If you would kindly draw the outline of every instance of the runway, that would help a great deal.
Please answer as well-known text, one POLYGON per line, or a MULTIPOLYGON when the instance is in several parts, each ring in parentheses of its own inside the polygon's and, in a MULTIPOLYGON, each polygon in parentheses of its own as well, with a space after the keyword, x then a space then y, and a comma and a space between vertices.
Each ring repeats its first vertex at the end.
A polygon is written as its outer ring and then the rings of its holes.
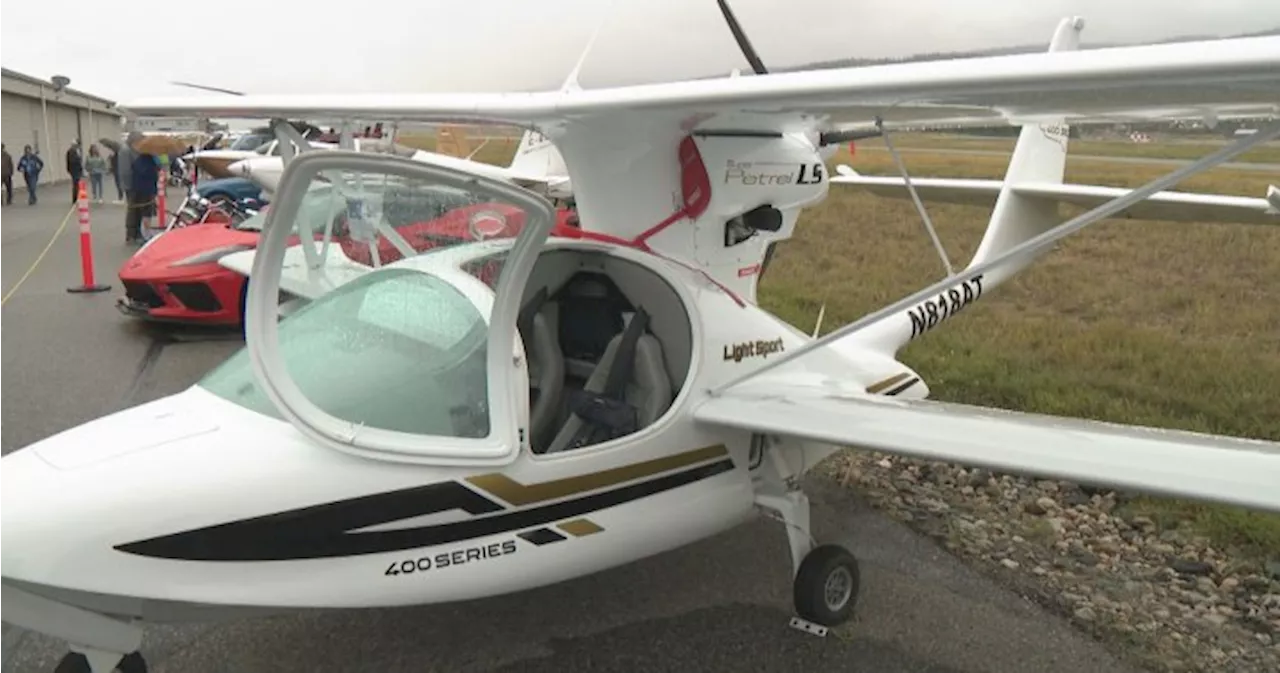
MULTIPOLYGON (((795 671, 1068 673, 1134 671, 1060 618, 971 570, 931 542, 869 509, 850 491, 823 479, 809 480, 815 530, 820 539, 844 540, 862 561, 862 596, 856 621, 823 639, 790 630, 790 565, 784 532, 777 522, 762 520, 682 549, 582 579, 521 594, 460 604, 381 610, 319 612, 230 623, 149 627, 142 648, 152 671, 163 673, 369 671, 387 672, 610 671, 795 671)), ((184 389, 241 345, 237 341, 172 342, 119 314, 112 305, 122 293, 115 272, 133 250, 124 244, 123 208, 109 205, 93 207, 95 258, 99 280, 114 285, 104 294, 68 294, 65 289, 80 282, 75 221, 54 239, 47 255, 3 305, 3 453, 99 416, 184 389)), ((3 208, 3 292, 7 295, 48 243, 70 207, 55 186, 35 208, 21 203, 3 208)), ((51 672, 65 645, 4 624, 3 673, 51 672)), ((228 483, 227 497, 236 497, 236 484, 228 483)))

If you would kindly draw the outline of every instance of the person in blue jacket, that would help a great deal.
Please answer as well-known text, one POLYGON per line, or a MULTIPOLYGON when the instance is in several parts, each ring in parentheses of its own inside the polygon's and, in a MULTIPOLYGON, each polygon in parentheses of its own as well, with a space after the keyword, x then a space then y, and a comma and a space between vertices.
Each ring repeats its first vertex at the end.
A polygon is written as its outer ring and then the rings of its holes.
POLYGON ((37 190, 40 174, 44 166, 42 159, 32 151, 31 145, 26 145, 17 166, 17 171, 24 175, 28 191, 28 204, 33 205, 37 203, 37 190))
POLYGON ((130 168, 130 184, 128 188, 129 201, 128 205, 129 211, 127 222, 126 242, 143 243, 145 239, 143 232, 144 221, 155 215, 160 171, 157 158, 150 154, 136 153, 130 168))

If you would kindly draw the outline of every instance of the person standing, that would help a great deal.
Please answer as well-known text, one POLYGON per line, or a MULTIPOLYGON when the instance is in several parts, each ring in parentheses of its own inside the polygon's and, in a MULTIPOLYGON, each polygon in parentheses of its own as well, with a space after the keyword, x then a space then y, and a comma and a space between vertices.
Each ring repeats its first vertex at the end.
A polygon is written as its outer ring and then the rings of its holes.
POLYGON ((121 181, 119 167, 119 156, 118 151, 113 150, 108 158, 108 164, 110 173, 112 174, 117 194, 116 204, 124 204, 124 192, 121 181))
POLYGON ((79 139, 71 144, 66 155, 66 168, 72 180, 71 191, 71 203, 74 204, 78 201, 78 187, 84 175, 84 163, 79 139))
POLYGON ((23 173, 28 191, 28 205, 33 205, 37 203, 37 188, 40 174, 44 166, 42 159, 32 149, 30 145, 24 145, 23 155, 19 160, 17 167, 18 172, 23 173))
POLYGON ((3 177, 3 184, 5 192, 5 205, 12 205, 13 188, 12 181, 14 170, 14 163, 12 157, 7 151, 7 147, 0 143, 0 167, 2 167, 3 177))
POLYGON ((144 222, 155 214, 160 169, 157 158, 152 155, 134 151, 135 158, 131 167, 131 173, 129 215, 127 222, 127 242, 145 242, 146 238, 143 233, 144 222))
POLYGON ((103 203, 103 185, 105 174, 109 168, 106 159, 101 156, 96 145, 90 145, 89 154, 84 165, 90 179, 91 192, 90 197, 99 204, 103 203))
POLYGON ((126 243, 140 240, 141 232, 133 229, 134 215, 134 200, 132 194, 132 167, 137 155, 132 145, 142 138, 141 134, 135 131, 129 133, 124 143, 121 144, 117 152, 116 172, 119 183, 123 190, 124 201, 126 208, 126 243))

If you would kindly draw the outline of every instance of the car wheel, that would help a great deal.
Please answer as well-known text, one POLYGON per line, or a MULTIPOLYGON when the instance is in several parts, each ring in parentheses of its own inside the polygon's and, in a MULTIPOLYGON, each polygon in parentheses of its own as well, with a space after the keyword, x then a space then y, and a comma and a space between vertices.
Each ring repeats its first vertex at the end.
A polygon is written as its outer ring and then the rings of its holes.
POLYGON ((247 304, 247 298, 250 279, 245 277, 239 296, 239 327, 242 339, 246 338, 245 320, 247 304))

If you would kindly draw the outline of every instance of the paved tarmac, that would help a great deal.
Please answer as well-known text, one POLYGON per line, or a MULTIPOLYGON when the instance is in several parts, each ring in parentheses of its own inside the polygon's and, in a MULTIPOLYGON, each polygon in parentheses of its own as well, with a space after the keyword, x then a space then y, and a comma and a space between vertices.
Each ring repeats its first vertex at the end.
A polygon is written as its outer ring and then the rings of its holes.
MULTIPOLYGON (((817 537, 844 540, 862 561, 863 587, 857 620, 822 640, 790 629, 790 562, 781 525, 764 519, 685 548, 593 576, 526 593, 466 603, 385 610, 318 612, 221 624, 148 627, 142 650, 152 670, 161 673, 274 673, 334 671, 426 672, 726 671, 897 672, 1106 673, 1131 670, 1059 618, 973 572, 937 546, 867 508, 852 492, 820 479, 809 481, 817 537)), ((2 448, 5 453, 92 418, 183 389, 241 345, 236 342, 169 343, 116 312, 112 304, 122 292, 115 272, 132 251, 123 244, 123 208, 94 206, 94 248, 99 280, 114 285, 109 293, 76 296, 64 288, 80 283, 75 215, 53 242, 46 257, 10 296, 70 208, 55 187, 39 206, 8 205, 0 216, 4 304, 2 312, 3 363, 2 448)), ((3 673, 51 672, 65 645, 6 624, 3 631, 3 673)))

